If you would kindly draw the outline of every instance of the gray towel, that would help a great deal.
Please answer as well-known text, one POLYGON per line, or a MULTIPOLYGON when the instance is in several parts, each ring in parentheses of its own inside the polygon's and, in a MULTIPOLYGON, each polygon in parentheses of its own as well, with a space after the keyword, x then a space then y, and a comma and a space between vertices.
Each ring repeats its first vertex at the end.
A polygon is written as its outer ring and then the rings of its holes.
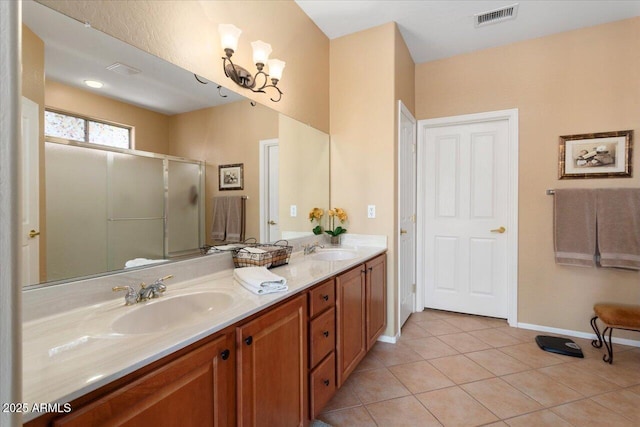
POLYGON ((597 189, 597 222, 598 244, 600 252, 600 266, 605 267, 613 267, 640 270, 640 189, 634 188, 618 188, 614 189, 597 189))
POLYGON ((214 241, 225 241, 226 237, 226 228, 228 208, 228 197, 224 196, 218 196, 213 198, 213 219, 211 236, 214 241))
POLYGON ((243 240, 244 228, 244 201, 242 196, 229 196, 227 204, 226 229, 226 240, 232 242, 238 242, 243 240))
POLYGON ((592 189, 556 189, 554 200, 554 237, 555 259, 557 264, 591 267, 595 266, 596 240, 596 192, 592 189))

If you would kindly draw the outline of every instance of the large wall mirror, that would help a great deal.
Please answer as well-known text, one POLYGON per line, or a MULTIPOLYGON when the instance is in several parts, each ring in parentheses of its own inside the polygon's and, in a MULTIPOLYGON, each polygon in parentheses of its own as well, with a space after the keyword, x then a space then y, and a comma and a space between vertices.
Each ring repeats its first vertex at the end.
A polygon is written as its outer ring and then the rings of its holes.
POLYGON ((214 205, 224 197, 243 200, 245 222, 243 237, 267 242, 312 234, 307 214, 314 207, 329 206, 329 135, 256 103, 218 85, 116 39, 34 1, 24 1, 23 8, 23 120, 25 172, 23 249, 25 286, 59 283, 71 279, 123 270, 127 261, 138 258, 160 261, 200 255, 200 246, 214 244, 214 205), (79 142, 74 138, 44 137, 45 110, 64 116, 131 128, 132 149, 105 147, 79 142), (220 172, 228 165, 242 165, 241 186, 220 186, 220 172), (86 87, 85 79, 103 82, 102 89, 86 87))

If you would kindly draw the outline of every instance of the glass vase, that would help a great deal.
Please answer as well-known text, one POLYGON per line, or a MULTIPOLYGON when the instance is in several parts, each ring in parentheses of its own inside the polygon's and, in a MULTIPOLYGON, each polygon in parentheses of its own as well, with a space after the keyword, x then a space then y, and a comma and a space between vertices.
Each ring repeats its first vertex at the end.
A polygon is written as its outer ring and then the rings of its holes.
POLYGON ((335 246, 340 245, 341 239, 341 235, 336 235, 338 236, 330 236, 330 243, 335 246))

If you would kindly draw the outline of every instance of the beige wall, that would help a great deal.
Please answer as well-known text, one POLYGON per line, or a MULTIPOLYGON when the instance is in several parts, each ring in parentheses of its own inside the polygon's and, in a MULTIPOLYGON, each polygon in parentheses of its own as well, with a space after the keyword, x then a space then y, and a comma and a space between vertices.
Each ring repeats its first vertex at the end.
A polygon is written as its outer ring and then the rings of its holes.
POLYGON ((562 135, 633 129, 637 138, 640 131, 638 120, 640 116, 640 56, 638 52, 640 36, 640 17, 555 35, 423 64, 416 66, 416 119, 422 119, 512 108, 519 108, 519 269, 518 322, 572 330, 590 332, 589 321, 594 303, 600 301, 625 302, 640 301, 640 276, 638 272, 559 266, 554 263, 552 233, 553 198, 544 194, 547 188, 638 187, 639 156, 635 152, 633 164, 634 178, 627 179, 557 180, 558 137, 562 135))
POLYGON ((169 154, 169 143, 168 134, 169 116, 96 94, 90 91, 77 88, 47 79, 45 86, 45 98, 47 107, 81 115, 91 118, 98 119, 134 127, 134 149, 139 150, 164 154, 169 154))
POLYGON ((414 66, 407 49, 394 22, 379 27, 331 40, 331 133, 331 207, 343 207, 350 217, 347 227, 350 233, 386 235, 388 239, 388 325, 384 335, 397 335, 397 290, 395 249, 397 245, 397 170, 397 100, 401 99, 412 111, 414 107, 414 66), (367 219, 367 208, 369 204, 376 205, 376 219, 367 219))
POLYGON ((40 280, 44 281, 46 277, 46 198, 44 159, 45 161, 44 144, 44 109, 45 101, 44 42, 26 26, 22 24, 22 95, 28 98, 40 106, 39 141, 39 205, 40 209, 39 222, 39 228, 40 234, 39 239, 39 260, 40 280))
POLYGON ((245 195, 249 197, 247 201, 247 224, 246 237, 254 237, 259 240, 259 140, 278 138, 278 113, 261 105, 251 106, 247 100, 171 116, 170 121, 170 154, 177 156, 206 161, 206 174, 205 235, 208 243, 212 243, 211 238, 213 203, 213 197, 217 195, 245 195), (244 190, 218 191, 218 165, 244 163, 244 190), (252 123, 246 127, 245 123, 252 123))
POLYGON ((279 214, 280 228, 281 232, 310 232, 317 222, 311 223, 308 218, 309 211, 315 207, 328 209, 329 197, 330 161, 329 156, 329 135, 283 115, 280 115, 279 124, 279 214), (297 205, 297 217, 290 217, 290 205, 297 205))
POLYGON ((292 0, 280 1, 203 1, 187 0, 159 1, 145 0, 131 1, 87 0, 39 0, 39 2, 84 22, 90 22, 93 27, 253 99, 289 116, 328 133, 329 125, 329 40, 292 0), (243 30, 234 62, 253 70, 250 42, 259 39, 269 42, 273 48, 272 57, 284 60, 287 64, 279 86, 285 94, 279 103, 272 103, 265 94, 255 93, 240 88, 223 75, 221 58, 222 54, 217 27, 219 23, 232 23, 243 30))

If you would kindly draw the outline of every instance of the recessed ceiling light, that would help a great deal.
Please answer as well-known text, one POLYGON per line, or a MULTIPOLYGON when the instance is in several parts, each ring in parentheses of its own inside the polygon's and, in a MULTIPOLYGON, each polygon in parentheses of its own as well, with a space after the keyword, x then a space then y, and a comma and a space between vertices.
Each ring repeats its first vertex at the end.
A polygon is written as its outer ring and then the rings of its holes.
POLYGON ((98 81, 90 80, 84 80, 84 83, 89 87, 98 89, 103 87, 103 83, 98 81))

